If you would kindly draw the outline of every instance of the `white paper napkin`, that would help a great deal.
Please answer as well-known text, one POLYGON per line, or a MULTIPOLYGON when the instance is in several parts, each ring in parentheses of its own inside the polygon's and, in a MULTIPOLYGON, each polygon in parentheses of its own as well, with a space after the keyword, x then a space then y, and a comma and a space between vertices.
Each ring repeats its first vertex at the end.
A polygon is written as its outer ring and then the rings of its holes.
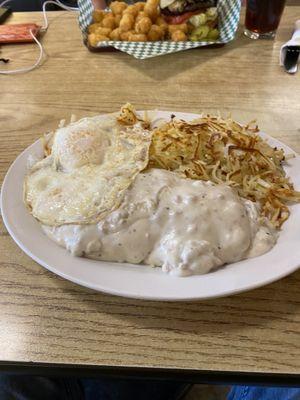
POLYGON ((282 46, 280 52, 280 65, 283 65, 286 53, 287 46, 300 46, 300 20, 297 20, 295 24, 295 30, 291 39, 282 46))

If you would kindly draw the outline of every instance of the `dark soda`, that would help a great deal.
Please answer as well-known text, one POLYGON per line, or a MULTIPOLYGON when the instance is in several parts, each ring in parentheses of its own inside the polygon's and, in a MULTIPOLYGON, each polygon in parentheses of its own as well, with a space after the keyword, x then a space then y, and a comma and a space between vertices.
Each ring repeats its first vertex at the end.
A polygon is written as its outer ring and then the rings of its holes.
POLYGON ((245 25, 246 29, 259 35, 269 34, 267 33, 275 32, 278 27, 285 4, 285 0, 247 0, 246 14, 245 25))

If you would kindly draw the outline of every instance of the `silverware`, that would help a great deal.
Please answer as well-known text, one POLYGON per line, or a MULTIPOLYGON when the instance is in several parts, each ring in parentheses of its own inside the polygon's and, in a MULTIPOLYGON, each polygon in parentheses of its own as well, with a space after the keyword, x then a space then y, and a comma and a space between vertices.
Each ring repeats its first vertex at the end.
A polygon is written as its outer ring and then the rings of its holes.
POLYGON ((286 47, 286 52, 284 60, 284 67, 287 73, 293 74, 297 72, 298 66, 298 61, 300 53, 300 46, 292 46, 292 45, 286 47))

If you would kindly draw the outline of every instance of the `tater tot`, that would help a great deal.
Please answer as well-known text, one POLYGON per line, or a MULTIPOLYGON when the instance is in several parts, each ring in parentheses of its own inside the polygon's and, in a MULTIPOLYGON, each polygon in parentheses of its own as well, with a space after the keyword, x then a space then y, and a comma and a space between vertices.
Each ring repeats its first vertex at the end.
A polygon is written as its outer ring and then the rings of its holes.
POLYGON ((143 18, 148 17, 148 16, 144 11, 140 11, 136 17, 135 23, 136 21, 136 23, 138 22, 143 18))
POLYGON ((105 16, 101 23, 102 27, 106 28, 110 28, 112 30, 116 27, 115 20, 112 14, 105 16))
POLYGON ((157 7, 159 6, 159 2, 161 1, 158 0, 147 0, 146 4, 151 5, 153 7, 157 7))
POLYGON ((183 41, 187 41, 187 37, 186 35, 183 31, 177 30, 179 31, 174 31, 171 36, 171 40, 176 42, 183 41))
POLYGON ((142 9, 141 4, 146 4, 144 3, 136 3, 134 4, 133 5, 133 6, 136 11, 136 15, 141 11, 145 10, 144 9, 144 6, 142 9))
POLYGON ((110 39, 106 36, 102 35, 98 35, 94 33, 93 33, 89 35, 88 34, 88 39, 89 43, 91 46, 95 46, 101 41, 107 41, 110 39))
POLYGON ((109 37, 108 37, 104 35, 97 35, 97 39, 99 42, 102 41, 109 41, 109 37))
POLYGON ((149 31, 152 25, 152 22, 150 18, 149 17, 145 17, 141 19, 135 24, 135 31, 140 34, 147 34, 149 31))
POLYGON ((167 24, 163 17, 160 15, 157 17, 156 23, 155 21, 155 24, 161 26, 159 25, 167 24))
POLYGON ((110 33, 109 37, 110 39, 116 41, 120 40, 120 32, 119 28, 116 28, 110 33))
POLYGON ((145 8, 144 6, 144 11, 151 19, 154 23, 158 16, 158 8, 156 6, 152 6, 151 4, 146 3, 145 8))
POLYGON ((118 27, 122 18, 122 14, 116 14, 114 18, 116 27, 118 27))
POLYGON ((99 22, 97 23, 101 22, 106 14, 106 12, 102 10, 94 10, 92 16, 93 14, 93 21, 95 22, 99 22))
POLYGON ((139 2, 135 3, 135 6, 136 8, 139 12, 144 10, 145 4, 144 2, 139 2))
POLYGON ((95 33, 90 33, 88 36, 88 41, 91 46, 96 46, 97 42, 97 38, 95 33))
POLYGON ((147 36, 145 34, 141 34, 131 33, 128 37, 128 41, 133 42, 146 42, 147 40, 147 36))
POLYGON ((88 28, 88 33, 94 33, 100 26, 101 28, 101 24, 99 23, 93 23, 95 24, 91 24, 88 28))
POLYGON ((121 19, 119 26, 121 32, 125 32, 130 30, 133 28, 134 24, 134 18, 131 14, 125 13, 124 13, 121 19))
POLYGON ((121 1, 113 1, 109 6, 112 11, 114 15, 121 14, 122 14, 125 9, 127 8, 127 4, 121 1))
POLYGON ((156 25, 152 25, 149 31, 147 36, 149 41, 158 41, 163 40, 164 36, 164 32, 162 28, 156 25))
POLYGON ((136 17, 139 11, 138 8, 135 7, 135 5, 131 5, 127 7, 124 12, 123 15, 126 13, 127 15, 127 13, 133 15, 135 17, 136 17))
POLYGON ((189 32, 188 31, 188 25, 185 23, 182 24, 170 25, 168 25, 168 28, 169 32, 172 36, 172 33, 177 31, 181 31, 185 33, 189 32))
POLYGON ((164 19, 164 18, 160 16, 156 19, 155 24, 156 25, 157 25, 163 29, 165 35, 168 31, 168 25, 164 19))
POLYGON ((120 37, 121 41, 128 41, 129 37, 130 34, 134 34, 135 33, 132 29, 131 31, 124 32, 120 32, 120 37))
POLYGON ((98 35, 107 36, 107 38, 110 34, 112 30, 109 28, 100 27, 95 31, 96 35, 98 35))

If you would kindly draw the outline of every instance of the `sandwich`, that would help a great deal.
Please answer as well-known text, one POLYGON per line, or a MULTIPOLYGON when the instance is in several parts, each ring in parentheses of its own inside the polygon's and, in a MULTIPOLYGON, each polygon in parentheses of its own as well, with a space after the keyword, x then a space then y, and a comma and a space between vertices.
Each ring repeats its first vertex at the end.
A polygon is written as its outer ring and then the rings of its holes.
POLYGON ((172 24, 180 24, 184 23, 188 20, 194 15, 200 14, 206 12, 207 8, 215 7, 217 2, 216 0, 160 0, 160 7, 161 13, 164 17, 167 23, 172 24))

